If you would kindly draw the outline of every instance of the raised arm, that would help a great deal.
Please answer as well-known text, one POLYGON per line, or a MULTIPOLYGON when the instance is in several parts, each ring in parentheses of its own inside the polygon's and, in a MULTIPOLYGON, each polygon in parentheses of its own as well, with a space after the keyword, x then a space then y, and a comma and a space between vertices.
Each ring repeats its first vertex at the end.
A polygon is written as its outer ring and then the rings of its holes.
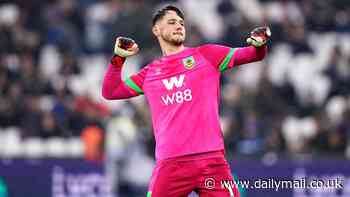
POLYGON ((271 35, 270 30, 266 27, 260 27, 254 29, 250 34, 249 38, 247 39, 247 43, 252 46, 237 48, 233 48, 221 45, 209 44, 199 47, 199 52, 217 69, 222 72, 233 67, 258 61, 261 61, 266 56, 267 52, 267 48, 266 44, 268 39, 271 35))
POLYGON ((234 65, 238 66, 239 65, 245 64, 257 61, 261 61, 266 56, 267 52, 267 48, 266 44, 271 35, 271 30, 267 27, 258 27, 253 30, 250 34, 250 35, 247 39, 247 43, 251 45, 252 46, 248 47, 240 48, 236 49, 234 57, 234 65))
POLYGON ((121 76, 123 64, 124 64, 126 57, 136 54, 138 51, 138 46, 133 40, 124 38, 117 38, 114 51, 115 55, 112 59, 104 76, 102 90, 102 95, 105 99, 112 100, 124 99, 132 97, 139 95, 143 93, 138 87, 142 85, 141 77, 137 75, 132 76, 137 80, 128 79, 125 81, 122 80, 121 76), (137 86, 134 81, 137 81, 137 86))
POLYGON ((106 99, 111 100, 124 99, 132 97, 139 95, 137 92, 127 86, 125 82, 122 80, 121 76, 122 66, 125 60, 126 59, 118 56, 114 56, 112 60, 108 67, 103 80, 102 92, 102 96, 106 99))
POLYGON ((235 50, 233 58, 234 66, 237 66, 263 60, 267 53, 267 46, 258 47, 258 48, 251 46, 247 47, 239 48, 235 49, 235 50))

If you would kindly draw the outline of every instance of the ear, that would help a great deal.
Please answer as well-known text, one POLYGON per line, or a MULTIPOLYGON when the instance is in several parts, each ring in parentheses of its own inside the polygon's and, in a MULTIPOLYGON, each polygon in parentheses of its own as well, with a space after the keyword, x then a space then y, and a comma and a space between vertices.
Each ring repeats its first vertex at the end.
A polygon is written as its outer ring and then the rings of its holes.
POLYGON ((159 27, 156 23, 152 28, 152 31, 155 36, 158 37, 160 33, 159 27))

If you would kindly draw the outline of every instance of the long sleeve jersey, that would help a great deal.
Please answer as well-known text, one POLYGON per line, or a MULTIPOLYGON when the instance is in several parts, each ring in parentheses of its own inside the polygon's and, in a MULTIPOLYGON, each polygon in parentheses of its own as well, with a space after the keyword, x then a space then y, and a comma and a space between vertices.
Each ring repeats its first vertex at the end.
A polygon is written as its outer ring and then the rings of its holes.
POLYGON ((141 95, 145 96, 149 105, 151 114, 154 134, 156 142, 156 159, 161 160, 173 157, 220 150, 224 150, 223 137, 219 120, 220 76, 224 71, 240 65, 262 60, 265 56, 267 52, 267 47, 256 48, 251 46, 240 48, 232 48, 220 45, 209 44, 193 48, 186 48, 181 52, 160 58, 155 60, 141 69, 138 73, 131 76, 124 81, 121 78, 121 70, 124 59, 118 57, 112 64, 110 64, 104 78, 102 92, 104 98, 111 100, 123 99, 141 95))

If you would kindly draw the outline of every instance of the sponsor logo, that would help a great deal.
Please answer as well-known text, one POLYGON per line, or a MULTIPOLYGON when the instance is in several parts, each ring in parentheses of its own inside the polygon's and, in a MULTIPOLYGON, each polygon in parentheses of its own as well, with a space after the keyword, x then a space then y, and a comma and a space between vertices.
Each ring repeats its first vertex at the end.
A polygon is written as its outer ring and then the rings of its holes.
POLYGON ((178 88, 182 87, 184 81, 185 75, 181 74, 183 75, 178 76, 180 77, 178 79, 177 76, 171 77, 169 81, 169 79, 163 79, 162 81, 167 90, 171 90, 175 87, 174 86, 178 88))
MULTIPOLYGON (((192 93, 191 89, 188 89, 188 88, 184 90, 179 90, 175 92, 161 96, 161 98, 164 104, 167 105, 172 104, 176 104, 174 103, 180 104, 184 102, 188 102, 192 100, 192 93)), ((185 76, 183 73, 182 75, 178 76, 171 77, 170 79, 163 79, 162 81, 167 90, 173 90, 175 86, 177 88, 183 87, 185 76)))

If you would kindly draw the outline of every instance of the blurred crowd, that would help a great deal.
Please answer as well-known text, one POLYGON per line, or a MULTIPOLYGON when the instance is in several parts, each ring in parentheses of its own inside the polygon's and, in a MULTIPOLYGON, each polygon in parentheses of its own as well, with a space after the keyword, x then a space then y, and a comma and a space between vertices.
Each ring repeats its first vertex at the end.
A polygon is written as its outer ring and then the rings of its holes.
POLYGON ((226 144, 228 159, 240 156, 259 157, 270 155, 277 157, 297 157, 301 155, 350 157, 350 97, 350 2, 346 0, 182 0, 175 1, 144 0, 25 0, 0 1, 0 132, 6 132, 8 128, 15 129, 23 140, 32 137, 48 138, 55 137, 69 138, 83 136, 84 131, 90 131, 93 126, 106 138, 100 142, 99 147, 107 147, 111 154, 123 154, 131 144, 141 146, 145 157, 153 158, 154 140, 152 134, 150 117, 144 97, 134 98, 127 101, 105 102, 100 95, 103 75, 111 56, 115 38, 119 35, 131 37, 136 40, 141 49, 140 54, 128 60, 123 75, 134 73, 153 59, 160 56, 160 50, 150 30, 151 18, 154 11, 161 6, 170 3, 178 5, 185 11, 187 34, 187 46, 196 46, 206 43, 215 43, 235 47, 245 46, 245 39, 250 30, 257 26, 268 25, 272 30, 272 38, 269 44, 269 55, 263 62, 246 65, 225 73, 222 78, 222 92, 221 117, 226 144))

